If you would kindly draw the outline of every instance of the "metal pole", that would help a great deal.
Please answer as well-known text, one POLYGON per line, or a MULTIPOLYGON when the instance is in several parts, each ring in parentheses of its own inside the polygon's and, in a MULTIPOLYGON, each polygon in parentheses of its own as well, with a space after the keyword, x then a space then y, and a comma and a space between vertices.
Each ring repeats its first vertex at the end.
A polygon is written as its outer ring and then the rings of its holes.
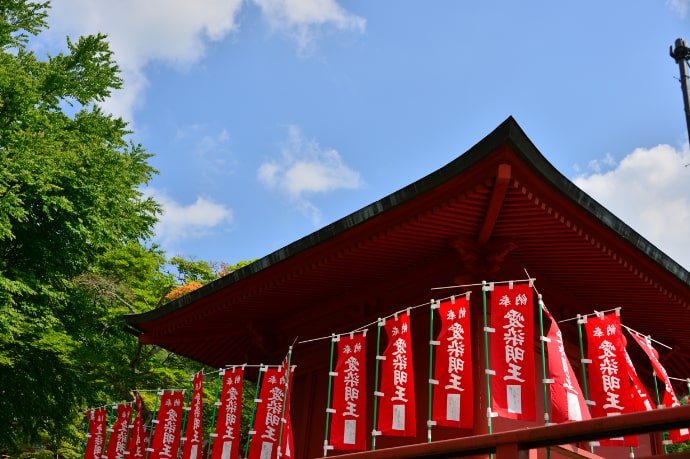
POLYGON ((689 78, 688 73, 688 64, 690 60, 690 49, 686 41, 681 38, 675 39, 675 49, 670 46, 670 54, 671 56, 679 66, 680 72, 680 79, 684 102, 684 108, 689 141, 690 139, 690 91, 688 83, 689 78))

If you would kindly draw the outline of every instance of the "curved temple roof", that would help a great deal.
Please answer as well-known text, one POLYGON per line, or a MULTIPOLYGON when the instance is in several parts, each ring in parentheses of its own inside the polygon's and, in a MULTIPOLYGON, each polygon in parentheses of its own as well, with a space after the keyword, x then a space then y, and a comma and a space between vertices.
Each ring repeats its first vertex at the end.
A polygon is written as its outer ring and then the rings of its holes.
POLYGON ((441 169, 247 266, 158 309, 124 317, 144 344, 155 344, 215 367, 231 364, 267 362, 270 357, 282 356, 297 337, 304 340, 352 330, 381 316, 446 294, 431 289, 441 286, 526 278, 525 272, 536 279, 536 287, 557 319, 622 307, 622 323, 672 347, 658 350, 670 376, 690 377, 690 274, 558 172, 543 156, 511 117, 476 145, 441 169))

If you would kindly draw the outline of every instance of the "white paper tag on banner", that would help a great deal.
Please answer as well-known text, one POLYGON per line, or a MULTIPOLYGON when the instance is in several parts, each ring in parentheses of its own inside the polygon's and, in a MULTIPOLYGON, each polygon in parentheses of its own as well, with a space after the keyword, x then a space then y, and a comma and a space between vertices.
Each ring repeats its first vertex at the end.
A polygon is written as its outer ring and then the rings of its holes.
POLYGON ((508 412, 511 413, 522 414, 521 385, 506 385, 507 393, 507 398, 508 412))
POLYGON ((447 393, 446 408, 446 420, 451 421, 460 421, 460 394, 456 393, 447 393))
POLYGON ((568 410, 568 421, 582 421, 582 416, 579 400, 577 395, 566 391, 568 410))
POLYGON ((272 457, 273 442, 263 442, 261 448, 260 459, 271 459, 272 457))
POLYGON ((344 421, 344 433, 343 442, 344 444, 353 445, 356 443, 356 419, 348 419, 344 421))
POLYGON ((225 441, 223 444, 221 459, 230 459, 230 456, 232 448, 232 441, 225 441))
POLYGON ((192 445, 190 454, 190 458, 193 459, 197 459, 198 447, 198 445, 194 444, 196 445, 192 445))
POLYGON ((405 405, 393 405, 393 411, 392 430, 405 430, 405 405))

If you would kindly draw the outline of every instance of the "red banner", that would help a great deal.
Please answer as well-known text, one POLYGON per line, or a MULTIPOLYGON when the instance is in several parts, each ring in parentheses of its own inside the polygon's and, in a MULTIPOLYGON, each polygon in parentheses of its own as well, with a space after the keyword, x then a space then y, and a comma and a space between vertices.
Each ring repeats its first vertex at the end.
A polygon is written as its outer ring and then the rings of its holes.
MULTIPOLYGON (((280 428, 284 410, 286 381, 285 376, 285 367, 269 367, 265 371, 262 379, 252 434, 249 449, 249 459, 275 459, 278 455, 278 444, 281 434, 280 428)), ((286 439, 291 436, 283 432, 286 439)))
POLYGON ((126 450, 130 420, 131 416, 132 408, 131 404, 117 406, 117 418, 109 430, 108 446, 106 455, 107 459, 123 459, 126 450))
POLYGON ((182 452, 181 459, 198 459, 201 455, 202 444, 203 398, 203 373, 199 372, 192 377, 192 385, 193 389, 187 411, 185 430, 184 436, 181 438, 182 452))
POLYGON ((86 448, 84 455, 84 459, 100 459, 104 452, 106 433, 106 428, 107 420, 106 409, 104 407, 100 408, 94 409, 86 413, 89 417, 89 430, 86 448))
POLYGON ((212 450, 212 459, 237 459, 239 454, 240 432, 240 426, 242 406, 242 396, 244 376, 244 369, 241 367, 225 370, 223 377, 222 390, 219 407, 212 450))
POLYGON ((551 405, 550 422, 557 423, 585 420, 591 418, 584 396, 566 353, 561 332, 557 323, 547 310, 543 309, 551 323, 547 337, 546 346, 548 358, 548 378, 553 379, 553 383, 549 384, 551 405))
POLYGON ((180 441, 180 433, 182 421, 182 410, 184 402, 184 393, 181 391, 164 391, 160 399, 160 406, 157 416, 157 420, 152 437, 150 454, 148 455, 148 459, 177 459, 180 441))
MULTIPOLYGON (((592 408, 592 416, 596 418, 634 412, 630 381, 627 370, 627 364, 625 360, 625 345, 621 329, 619 316, 615 314, 588 317, 585 325, 587 340, 588 358, 592 361, 588 366, 589 395, 594 404, 592 408)), ((601 445, 612 446, 637 446, 637 435, 625 438, 599 441, 601 445)))
POLYGON ((536 420, 536 389, 534 359, 533 314, 533 297, 531 285, 525 283, 495 286, 491 296, 491 326, 494 331, 491 336, 490 369, 496 373, 491 380, 491 408, 500 417, 530 421, 536 420))
POLYGON ((381 435, 402 436, 416 436, 416 424, 414 378, 412 353, 410 319, 409 312, 398 314, 394 317, 387 319, 383 325, 388 339, 388 344, 382 358, 382 363, 380 393, 380 408, 377 423, 377 430, 381 435))
POLYGON ((135 402, 137 412, 134 419, 127 449, 127 455, 128 459, 145 459, 146 457, 147 437, 143 425, 141 397, 137 396, 135 402))
MULTIPOLYGON (((651 340, 632 331, 631 335, 634 339, 642 348, 648 356, 657 375, 662 381, 665 387, 665 391, 663 399, 663 406, 668 407, 679 406, 679 402, 672 386, 671 381, 665 369, 659 360, 658 353, 651 344, 651 340)), ((669 432, 669 437, 673 443, 676 443, 690 440, 690 429, 685 428, 683 429, 677 429, 669 432)))
POLYGON ((436 342, 434 373, 434 380, 432 419, 437 425, 468 429, 473 427, 473 383, 469 301, 467 296, 442 301, 439 307, 441 322, 441 329, 436 342))
POLYGON ((332 418, 329 437, 330 446, 337 450, 350 450, 361 451, 366 449, 366 333, 361 333, 339 336, 337 346, 337 362, 333 377, 332 418))
POLYGON ((649 411, 654 410, 654 405, 646 389, 639 379, 636 370, 626 350, 625 355, 627 370, 631 385, 631 393, 633 401, 633 405, 636 412, 649 411))

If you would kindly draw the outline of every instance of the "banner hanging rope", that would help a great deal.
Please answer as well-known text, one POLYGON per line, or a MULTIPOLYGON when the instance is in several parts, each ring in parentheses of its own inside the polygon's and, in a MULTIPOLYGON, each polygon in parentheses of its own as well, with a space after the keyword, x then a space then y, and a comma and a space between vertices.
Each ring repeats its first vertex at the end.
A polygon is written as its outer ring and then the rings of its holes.
POLYGON ((635 333, 641 336, 643 336, 653 342, 667 349, 672 350, 673 348, 661 342, 651 338, 651 337, 635 330, 625 325, 621 324, 623 328, 625 328, 628 332, 633 333, 635 333))
POLYGON ((430 290, 439 290, 459 288, 478 287, 482 287, 487 284, 490 285, 496 285, 517 283, 528 282, 532 285, 536 278, 532 278, 528 277, 527 279, 512 280, 500 281, 495 281, 489 282, 483 281, 480 283, 476 283, 457 285, 450 286, 434 287, 430 290))

